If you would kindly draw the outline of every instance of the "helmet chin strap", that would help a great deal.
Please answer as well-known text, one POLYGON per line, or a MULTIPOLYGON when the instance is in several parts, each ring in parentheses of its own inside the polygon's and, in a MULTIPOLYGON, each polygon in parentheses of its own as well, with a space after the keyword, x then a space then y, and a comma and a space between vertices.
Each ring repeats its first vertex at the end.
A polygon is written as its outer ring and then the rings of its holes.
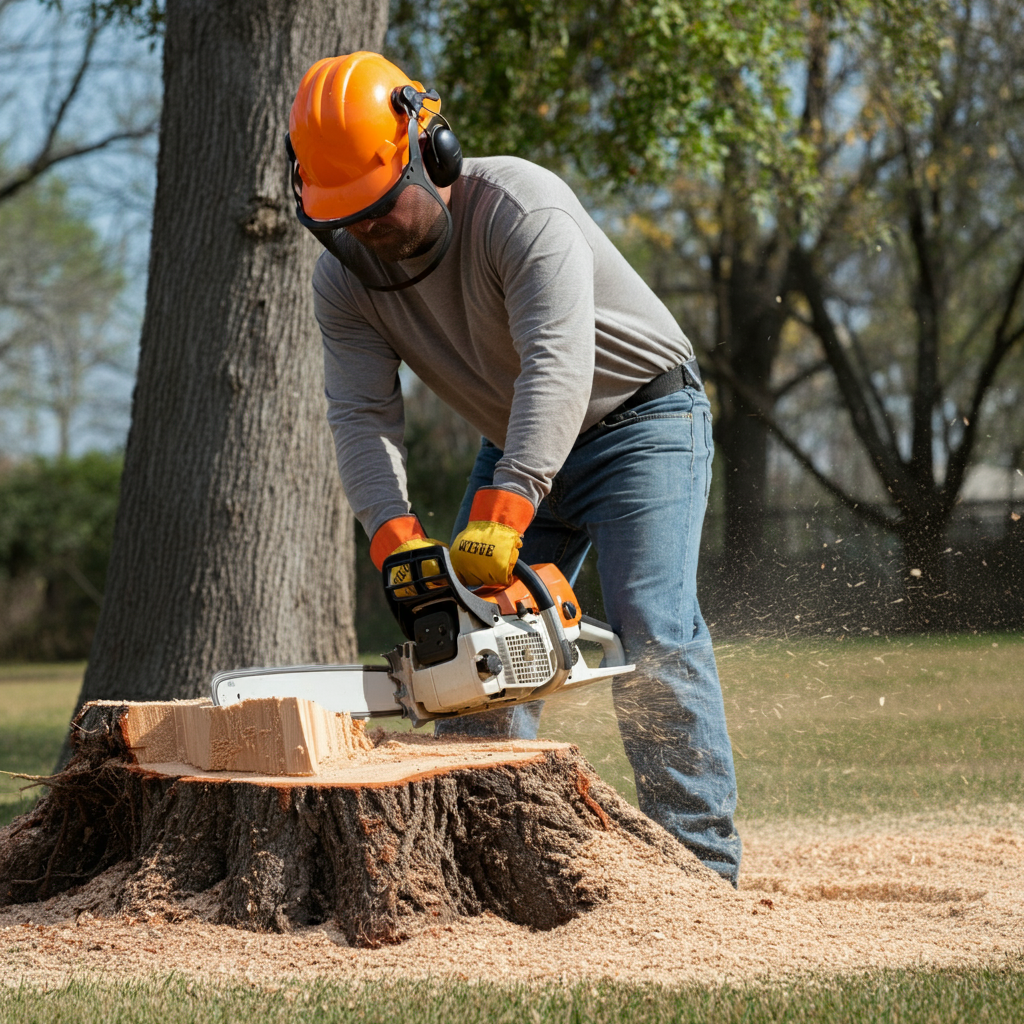
POLYGON ((443 240, 434 243, 438 250, 428 266, 415 276, 403 281, 381 285, 370 281, 360 271, 354 259, 346 258, 343 245, 339 244, 339 235, 344 231, 346 243, 357 246, 365 252, 370 252, 356 239, 345 231, 344 227, 333 227, 325 226, 309 217, 302 208, 301 195, 296 195, 297 217, 326 249, 369 290, 384 292, 393 292, 403 290, 419 283, 435 270, 448 251, 453 236, 453 222, 448 206, 425 171, 419 144, 419 127, 417 118, 410 114, 408 131, 409 145, 409 161, 401 178, 378 203, 383 203, 391 196, 396 196, 410 185, 422 187, 435 198, 443 213, 446 221, 443 240))

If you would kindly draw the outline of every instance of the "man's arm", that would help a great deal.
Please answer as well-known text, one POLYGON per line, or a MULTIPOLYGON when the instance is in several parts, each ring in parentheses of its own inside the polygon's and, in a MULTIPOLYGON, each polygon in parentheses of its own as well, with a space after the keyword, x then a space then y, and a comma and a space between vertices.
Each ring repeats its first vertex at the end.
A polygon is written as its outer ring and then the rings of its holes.
POLYGON ((548 208, 519 216, 498 250, 497 269, 502 283, 511 334, 520 361, 502 459, 496 465, 492 486, 476 492, 467 528, 452 542, 453 566, 466 583, 508 584, 525 531, 579 435, 589 404, 595 364, 594 262, 591 248, 576 222, 564 210, 548 208))
POLYGON ((406 480, 404 436, 404 414, 398 370, 401 361, 388 344, 358 312, 348 300, 337 279, 343 272, 326 256, 319 259, 313 279, 315 313, 323 335, 325 368, 325 390, 328 406, 328 421, 333 434, 342 484, 353 511, 371 538, 385 522, 410 514, 406 480))
POLYGON ((502 281, 511 334, 522 367, 516 381, 503 457, 496 466, 495 485, 525 495, 536 505, 549 492, 551 479, 560 469, 579 434, 590 401, 595 362, 594 255, 577 223, 561 209, 543 209, 522 216, 500 250, 498 270, 502 281))

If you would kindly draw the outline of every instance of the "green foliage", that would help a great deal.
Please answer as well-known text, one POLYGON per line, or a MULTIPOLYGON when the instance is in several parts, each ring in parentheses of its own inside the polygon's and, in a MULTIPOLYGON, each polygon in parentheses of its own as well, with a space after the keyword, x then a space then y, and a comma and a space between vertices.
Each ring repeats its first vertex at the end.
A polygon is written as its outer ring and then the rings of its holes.
POLYGON ((118 454, 92 452, 78 458, 35 459, 10 471, 0 482, 0 570, 9 579, 31 570, 48 572, 70 558, 103 574, 110 546, 123 458, 118 454))
POLYGON ((110 552, 122 464, 121 455, 93 452, 78 458, 37 459, 17 466, 0 479, 0 580, 4 585, 4 595, 8 600, 26 580, 35 581, 41 598, 37 615, 3 640, 9 656, 80 657, 87 653, 102 598, 110 552))
POLYGON ((112 265, 112 254, 106 251, 94 227, 88 222, 88 211, 71 199, 67 182, 58 176, 51 176, 46 180, 18 194, 16 198, 0 204, 0 236, 4 243, 4 283, 0 298, 16 309, 31 309, 32 298, 23 294, 26 289, 51 289, 54 295, 63 294, 67 303, 67 291, 74 290, 76 299, 89 292, 94 300, 102 297, 108 305, 111 297, 123 287, 124 281, 121 271, 112 265))
POLYGON ((53 989, 5 986, 0 992, 0 1016, 10 1024, 59 1019, 64 1024, 98 1024, 130 1020, 138 1024, 178 1024, 214 1020, 227 1024, 257 1019, 272 1024, 329 1024, 333 1022, 443 1024, 457 1019, 464 1024, 498 1024, 629 1021, 633 1024, 736 1024, 753 1021, 781 1024, 871 1024, 890 1021, 902 1024, 941 1024, 959 1020, 1009 1024, 1024 1015, 1024 966, 1018 956, 993 967, 951 970, 881 970, 852 975, 813 974, 785 980, 672 987, 616 981, 589 981, 572 984, 510 985, 441 980, 355 983, 297 981, 265 986, 219 985, 172 976, 162 980, 98 981, 73 980, 53 989))
POLYGON ((816 193, 815 155, 802 120, 800 67, 814 32, 822 26, 848 50, 859 49, 888 70, 888 96, 914 115, 932 90, 931 67, 938 47, 937 16, 944 5, 926 0, 854 0, 844 3, 805 3, 800 0, 639 0, 629 3, 570 0, 450 0, 439 7, 402 0, 392 6, 391 38, 399 58, 427 64, 451 109, 467 153, 515 153, 563 170, 572 166, 596 192, 608 184, 661 183, 678 174, 719 177, 729 155, 742 152, 748 160, 750 195, 770 205, 769 191, 785 184, 789 202, 806 201, 816 193))

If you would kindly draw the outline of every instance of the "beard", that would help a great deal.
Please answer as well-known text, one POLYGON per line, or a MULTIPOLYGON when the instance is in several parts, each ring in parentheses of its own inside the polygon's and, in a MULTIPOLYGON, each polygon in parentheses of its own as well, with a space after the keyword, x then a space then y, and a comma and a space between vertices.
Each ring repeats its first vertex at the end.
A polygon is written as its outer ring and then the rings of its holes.
POLYGON ((425 254, 436 242, 444 230, 446 219, 443 211, 429 194, 417 188, 415 204, 420 207, 420 214, 411 226, 389 223, 385 220, 394 207, 373 218, 352 226, 358 228, 358 233, 349 230, 350 237, 383 262, 394 263, 425 254), (431 218, 432 209, 436 215, 431 218))
POLYGON ((433 239, 427 242, 420 233, 413 234, 394 228, 384 228, 375 231, 373 235, 357 238, 357 242, 383 262, 393 263, 403 261, 424 253, 433 243, 433 239))

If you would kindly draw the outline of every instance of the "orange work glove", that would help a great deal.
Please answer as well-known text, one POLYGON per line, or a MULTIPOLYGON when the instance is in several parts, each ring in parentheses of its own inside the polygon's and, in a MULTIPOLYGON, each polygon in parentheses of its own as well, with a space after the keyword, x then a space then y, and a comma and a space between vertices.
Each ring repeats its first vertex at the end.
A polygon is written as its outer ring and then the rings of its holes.
POLYGON ((451 549, 452 565, 462 582, 468 586, 491 585, 508 586, 522 543, 522 536, 535 515, 535 509, 531 501, 525 497, 499 488, 481 488, 474 496, 468 525, 453 541, 451 549))
MULTIPOLYGON (((427 537, 417 517, 413 515, 392 518, 382 524, 375 533, 371 541, 370 550, 371 558, 378 570, 382 570, 383 562, 391 555, 418 548, 437 545, 447 546, 440 541, 427 537)), ((389 584, 393 586, 403 582, 411 577, 411 565, 391 566, 389 584)), ((424 573, 439 574, 442 569, 436 560, 429 560, 423 564, 424 573)), ((395 591, 397 597, 413 596, 416 591, 412 587, 395 591)), ((435 587, 444 585, 434 583, 435 587)))

